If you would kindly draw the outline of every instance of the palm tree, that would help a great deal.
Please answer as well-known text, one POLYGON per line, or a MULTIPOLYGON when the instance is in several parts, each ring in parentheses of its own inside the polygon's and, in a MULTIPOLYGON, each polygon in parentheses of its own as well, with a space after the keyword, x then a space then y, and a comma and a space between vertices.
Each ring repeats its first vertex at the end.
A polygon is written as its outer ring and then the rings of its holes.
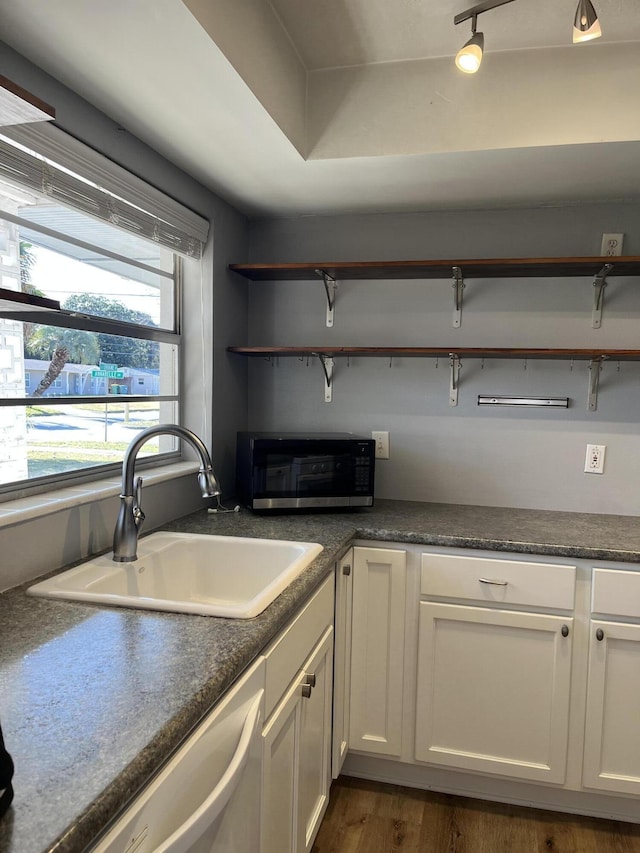
POLYGON ((28 342, 28 350, 30 355, 41 358, 50 358, 50 364, 42 379, 34 391, 32 396, 39 397, 47 390, 60 374, 68 361, 72 360, 77 363, 88 364, 97 364, 100 357, 100 350, 97 337, 95 333, 71 329, 63 329, 50 326, 40 326, 32 334, 28 342))
MULTIPOLYGON (((33 244, 21 240, 19 244, 19 259, 21 291, 29 295, 42 296, 46 295, 32 283, 32 271, 36 264, 37 260, 36 256, 33 251, 33 244)), ((23 322, 23 338, 25 349, 30 338, 35 328, 35 324, 28 322, 23 322)))

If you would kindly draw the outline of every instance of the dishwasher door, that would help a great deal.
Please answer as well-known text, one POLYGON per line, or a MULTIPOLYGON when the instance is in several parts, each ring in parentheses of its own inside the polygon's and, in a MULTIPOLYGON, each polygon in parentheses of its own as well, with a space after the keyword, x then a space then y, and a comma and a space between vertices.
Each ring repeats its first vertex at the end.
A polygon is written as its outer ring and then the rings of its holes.
POLYGON ((259 831, 261 764, 260 730, 263 713, 264 679, 264 662, 261 658, 214 708, 155 778, 142 792, 105 836, 91 849, 93 853, 255 853, 259 848, 259 831))

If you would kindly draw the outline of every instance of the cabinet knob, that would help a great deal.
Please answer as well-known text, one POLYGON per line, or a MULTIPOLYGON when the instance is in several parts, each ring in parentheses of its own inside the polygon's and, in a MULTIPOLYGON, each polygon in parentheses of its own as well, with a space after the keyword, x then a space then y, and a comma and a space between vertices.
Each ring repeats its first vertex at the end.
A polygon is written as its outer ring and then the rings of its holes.
POLYGON ((351 574, 351 566, 350 564, 347 564, 343 565, 342 570, 343 575, 348 576, 351 574))
POLYGON ((569 629, 568 625, 564 624, 563 623, 561 630, 561 632, 562 636, 566 638, 569 634, 569 629))
POLYGON ((316 677, 315 673, 307 673, 305 676, 305 684, 310 686, 312 688, 316 686, 316 677))
POLYGON ((312 686, 309 684, 303 684, 301 690, 302 688, 302 694, 303 698, 310 698, 312 693, 312 686))
POLYGON ((602 628, 598 628, 596 631, 596 639, 599 641, 603 641, 604 637, 604 632, 602 628))

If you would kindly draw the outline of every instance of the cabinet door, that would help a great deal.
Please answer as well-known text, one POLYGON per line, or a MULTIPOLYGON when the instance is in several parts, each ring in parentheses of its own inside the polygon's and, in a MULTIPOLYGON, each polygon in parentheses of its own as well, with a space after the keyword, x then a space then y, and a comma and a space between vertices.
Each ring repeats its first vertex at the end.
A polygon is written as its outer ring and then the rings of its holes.
POLYGON ((328 803, 331 778, 332 671, 333 647, 333 629, 329 627, 304 666, 304 682, 308 688, 301 701, 300 723, 297 818, 297 851, 309 853, 328 803))
POLYGON ((338 778, 349 747, 349 723, 350 709, 349 694, 350 684, 351 654, 353 553, 351 549, 338 563, 336 567, 335 629, 334 640, 334 687, 333 712, 332 778, 338 778))
POLYGON ((518 778, 559 783, 564 782, 566 769, 571 653, 573 620, 556 616, 425 602, 421 602, 420 609, 417 704, 416 713, 416 758, 421 761, 518 778))
POLYGON ((308 853, 328 804, 330 786, 332 687, 333 627, 329 626, 269 719, 262 733, 263 745, 262 807, 261 814, 261 853, 308 853))
POLYGON ((583 777, 583 784, 587 787, 630 794, 640 795, 640 625, 614 623, 603 621, 591 621, 591 628, 583 777))
POLYGON ((298 675, 282 701, 274 711, 263 731, 263 767, 261 821, 261 853, 297 853, 297 820, 298 760, 301 722, 302 678, 298 675))
POLYGON ((406 551, 397 550, 356 547, 354 551, 353 579, 351 679, 349 744, 351 749, 399 757, 401 750, 403 674, 404 660, 404 628, 406 569, 406 551))

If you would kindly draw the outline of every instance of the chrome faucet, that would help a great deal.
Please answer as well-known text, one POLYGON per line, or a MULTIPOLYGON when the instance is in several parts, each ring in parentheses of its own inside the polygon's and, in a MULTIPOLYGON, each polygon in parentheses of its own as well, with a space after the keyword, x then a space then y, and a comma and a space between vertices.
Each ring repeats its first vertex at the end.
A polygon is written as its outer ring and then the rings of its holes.
POLYGON ((122 488, 120 508, 114 532, 113 545, 113 560, 117 562, 131 562, 137 560, 137 544, 139 532, 145 519, 141 506, 142 478, 138 477, 134 483, 134 473, 136 457, 139 450, 151 437, 163 434, 175 435, 187 441, 197 451, 201 462, 198 474, 198 480, 203 497, 214 497, 221 494, 221 489, 214 473, 211 458, 203 442, 196 434, 184 427, 172 424, 163 424, 150 427, 140 432, 127 448, 123 462, 122 488))

